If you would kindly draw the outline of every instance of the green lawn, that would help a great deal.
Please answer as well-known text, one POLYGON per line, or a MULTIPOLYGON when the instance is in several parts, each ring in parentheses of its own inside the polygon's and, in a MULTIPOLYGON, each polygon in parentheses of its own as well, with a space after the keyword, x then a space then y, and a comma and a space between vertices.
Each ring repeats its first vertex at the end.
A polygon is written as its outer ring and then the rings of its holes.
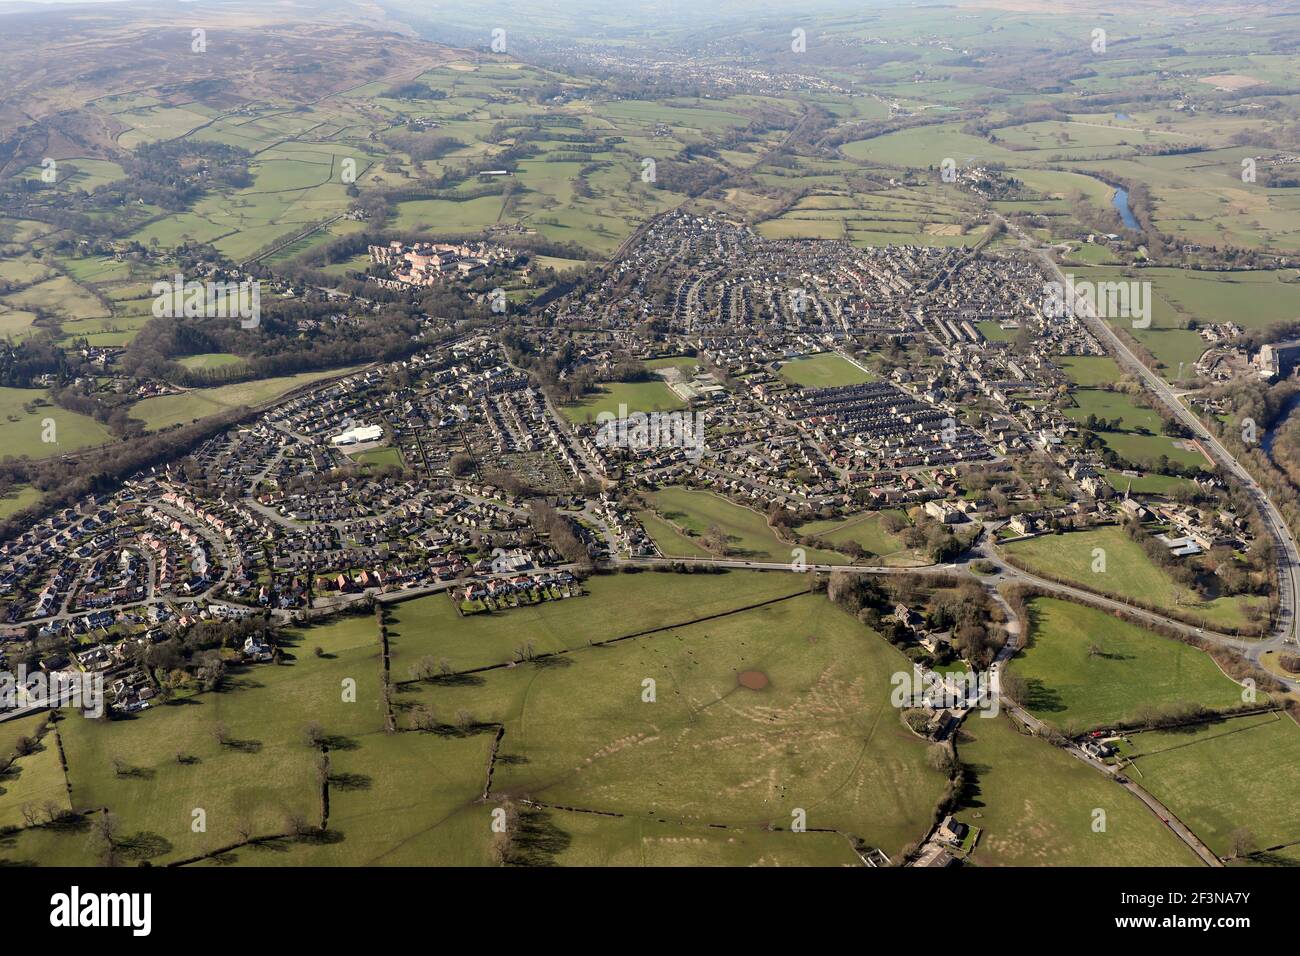
POLYGON ((1158 474, 1144 474, 1134 477, 1120 472, 1102 469, 1101 474, 1115 490, 1122 493, 1130 490, 1137 494, 1150 494, 1167 495, 1181 488, 1190 488, 1194 485, 1189 479, 1158 474))
POLYGON ((1121 376, 1120 369, 1116 361, 1108 356, 1054 356, 1052 361, 1063 370, 1072 383, 1078 386, 1089 388, 1118 383, 1121 376))
POLYGON ((1182 703, 1199 703, 1212 708, 1227 708, 1241 703, 1241 687, 1227 677, 1206 653, 1176 640, 1160 636, 1115 618, 1104 611, 1061 600, 1041 598, 1031 602, 1031 643, 1010 663, 1010 672, 1024 678, 1029 688, 1025 706, 1037 717, 1063 727, 1082 729, 1132 719, 1182 703))
POLYGON ((793 384, 806 387, 828 387, 868 383, 875 380, 875 376, 866 372, 836 353, 822 353, 817 355, 796 359, 785 363, 780 367, 779 375, 793 384))
POLYGON ((359 464, 368 465, 379 467, 389 465, 402 466, 403 462, 399 449, 392 447, 383 447, 374 449, 351 456, 351 460, 359 464))
POLYGON ((687 407, 662 380, 656 379, 652 381, 602 384, 599 391, 583 397, 579 402, 565 406, 561 410, 568 419, 574 423, 594 421, 601 412, 608 412, 616 415, 620 413, 620 406, 626 406, 627 413, 636 412, 668 411, 687 407))
POLYGON ((1300 729, 1291 717, 1269 715, 1237 718, 1204 725, 1192 730, 1148 732, 1132 738, 1138 755, 1132 770, 1133 779, 1157 797, 1219 855, 1228 854, 1232 831, 1246 826, 1254 835, 1259 849, 1300 842, 1300 805, 1295 798, 1300 791, 1300 729))
POLYGON ((1199 864, 1199 859, 1138 800, 1098 772, 1045 741, 1018 733, 1006 717, 986 718, 975 715, 965 720, 957 753, 973 778, 973 786, 956 818, 983 830, 972 857, 973 864, 996 866, 1187 866, 1199 864), (1094 810, 1105 811, 1105 832, 1093 831, 1094 810))
POLYGON ((1215 627, 1237 627, 1250 623, 1244 610, 1253 599, 1244 596, 1224 597, 1202 602, 1176 585, 1172 578, 1150 560, 1142 548, 1117 526, 1105 526, 1089 530, 1045 535, 1003 544, 1005 552, 1019 559, 1030 571, 1081 584, 1090 589, 1147 604, 1170 608, 1188 617, 1198 618, 1215 627), (1104 551, 1105 571, 1094 572, 1094 548, 1104 551))

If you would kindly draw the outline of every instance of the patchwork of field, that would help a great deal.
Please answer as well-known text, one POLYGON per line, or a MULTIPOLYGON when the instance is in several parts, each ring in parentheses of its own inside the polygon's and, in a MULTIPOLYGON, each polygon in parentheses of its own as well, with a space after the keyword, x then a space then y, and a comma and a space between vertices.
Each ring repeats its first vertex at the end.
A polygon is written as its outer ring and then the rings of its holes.
POLYGON ((817 388, 861 384, 874 381, 875 377, 837 353, 829 352, 796 359, 783 363, 779 370, 780 376, 794 385, 817 388))
MULTIPOLYGON (((714 527, 720 528, 728 538, 728 557, 759 562, 788 564, 794 561, 791 545, 782 542, 768 524, 765 516, 711 492, 670 486, 645 494, 663 519, 645 527, 663 554, 670 557, 693 557, 703 547, 697 540, 714 527)), ((848 556, 832 550, 805 549, 804 561, 809 564, 852 564, 848 556)))
POLYGON ((1129 769, 1136 781, 1159 799, 1218 854, 1225 857, 1231 852, 1234 832, 1243 829, 1249 832, 1249 842, 1265 862, 1300 845, 1300 809, 1294 797, 1300 790, 1300 727, 1287 715, 1267 714, 1234 718, 1175 730, 1146 732, 1132 737, 1135 756, 1129 769))
MULTIPOLYGON (((455 62, 423 74, 417 80, 440 97, 398 101, 371 87, 355 90, 351 98, 357 104, 437 125, 437 135, 454 141, 452 148, 439 158, 416 161, 398 151, 399 172, 371 172, 374 182, 401 182, 421 173, 435 175, 467 161, 483 164, 523 135, 538 153, 516 162, 509 176, 478 184, 487 190, 460 187, 451 195, 404 201, 396 205, 394 225, 401 230, 426 228, 443 232, 477 232, 499 226, 521 227, 555 241, 571 242, 601 255, 611 253, 643 220, 678 203, 682 197, 658 186, 656 176, 646 174, 645 160, 670 160, 684 147, 702 145, 728 137, 748 125, 754 112, 795 114, 793 104, 774 98, 740 96, 721 99, 677 98, 656 102, 630 100, 539 106, 529 98, 561 77, 525 64, 455 62)), ((718 168, 745 168, 757 161, 765 144, 775 142, 781 133, 775 130, 718 152, 718 168)), ((550 264, 565 267, 570 260, 560 260, 550 264)))
MULTIPOLYGON (((756 177, 769 186, 792 188, 810 187, 818 190, 771 218, 764 218, 757 226, 759 234, 771 239, 839 239, 860 246, 904 245, 971 246, 984 236, 983 227, 971 228, 976 219, 967 198, 944 192, 900 186, 877 192, 856 192, 843 178, 851 164, 812 164, 805 161, 792 170, 770 170, 756 177)), ((753 211, 753 204, 748 202, 738 208, 753 211)))
POLYGON ((1251 623, 1246 607, 1264 600, 1242 595, 1199 601, 1150 560, 1142 548, 1119 527, 1108 526, 1088 530, 1044 535, 1008 542, 1002 546, 1007 553, 1017 559, 1031 572, 1078 584, 1092 590, 1141 603, 1176 610, 1180 615, 1198 619, 1212 627, 1238 627, 1251 623), (1094 567, 1104 567, 1104 571, 1093 571, 1094 567))
MULTIPOLYGON (((123 860, 165 863, 199 857, 240 842, 245 831, 259 837, 286 833, 291 815, 319 821, 320 801, 313 749, 304 742, 304 726, 314 719, 337 738, 338 750, 367 746, 371 738, 382 738, 378 631, 373 617, 357 616, 291 635, 285 664, 233 669, 228 688, 218 693, 179 696, 126 720, 95 721, 70 711, 55 725, 66 755, 74 808, 108 807, 117 818, 123 860), (339 689, 344 678, 357 682, 356 703, 346 703, 339 689), (195 829, 196 810, 201 810, 205 829, 195 829), (224 744, 215 736, 224 727, 224 744), (320 646, 320 656, 307 649, 320 646)), ((58 866, 93 862, 88 822, 75 827, 23 830, 0 845, 5 858, 58 866)))
POLYGON ((398 699, 444 712, 469 711, 477 724, 503 727, 492 782, 493 796, 527 800, 546 817, 543 827, 575 859, 611 854, 636 863, 634 833, 689 839, 704 825, 738 838, 724 848, 731 858, 760 851, 769 861, 851 862, 847 841, 855 837, 892 855, 924 827, 945 778, 926 764, 926 743, 907 732, 888 703, 889 674, 906 664, 904 657, 820 596, 802 594, 776 604, 603 647, 581 648, 557 660, 490 671, 473 682, 434 682, 398 699), (808 829, 833 829, 845 843, 824 840, 805 849, 797 842, 805 833, 759 839, 754 832, 771 827, 789 831, 796 810, 806 811, 808 829), (767 677, 766 687, 750 690, 737 675, 758 671, 767 677), (592 823, 581 810, 611 815, 609 822, 592 823), (573 845, 590 838, 594 848, 573 845))
MULTIPOLYGON (((1296 215, 1300 210, 1300 189, 1263 186, 1268 170, 1260 169, 1257 182, 1243 182, 1243 161, 1261 156, 1258 146, 1223 146, 1182 155, 1138 156, 1077 164, 1081 170, 1097 169, 1104 173, 1147 184, 1152 194, 1156 227, 1181 241, 1217 245, 1231 244, 1247 248, 1267 247, 1293 250, 1300 247, 1300 229, 1296 224, 1296 215)), ((1189 135, 1206 142, 1216 138, 1204 128, 1182 123, 1189 135)), ((1222 133, 1236 126, 1233 132, 1249 135, 1252 130, 1250 123, 1216 123, 1222 133)))
POLYGON ((983 830, 970 861, 977 866, 1193 866, 1200 862, 1193 852, 1132 795, 1074 757, 1034 737, 1020 734, 1006 717, 984 718, 977 716, 965 721, 957 753, 973 779, 956 818, 983 830), (1094 813, 1099 809, 1105 812, 1105 831, 1094 831, 1094 813))
POLYGON ((1026 680, 1027 696, 1024 705, 1036 717, 1060 726, 1079 730, 1154 715, 1178 705, 1197 704, 1217 709, 1241 705, 1242 689, 1203 651, 1128 623, 1100 610, 1061 600, 1042 598, 1030 602, 1030 641, 1008 666, 1010 672, 1026 680))
MULTIPOLYGON (((460 621, 444 594, 399 603, 387 612, 392 671, 396 677, 422 656, 448 657, 455 673, 426 681, 399 681, 392 703, 398 732, 385 734, 384 657, 375 616, 360 614, 289 632, 282 663, 233 669, 222 691, 180 694, 128 719, 100 722, 67 711, 35 750, 0 782, 0 819, 21 829, 0 834, 0 857, 9 863, 71 864, 95 861, 91 821, 23 827, 22 806, 49 799, 80 809, 105 808, 113 815, 118 863, 253 865, 485 865, 494 861, 491 811, 509 800, 522 811, 512 850, 515 862, 668 865, 702 858, 728 864, 858 864, 857 841, 893 854, 923 833, 946 780, 927 760, 928 744, 905 729, 889 701, 890 675, 907 664, 896 650, 793 576, 733 571, 716 575, 641 574, 594 578, 589 596, 460 621), (537 652, 562 654, 503 665, 508 644, 550 633, 537 652), (328 788, 328 826, 322 835, 293 835, 322 821, 322 784, 328 788), (314 721, 323 735, 324 751, 309 745, 306 729, 314 721), (428 731, 412 729, 424 707, 435 717, 428 731), (792 832, 795 811, 805 812, 810 833, 792 832), (67 759, 66 782, 56 754, 59 740, 67 759)), ((36 726, 30 719, 1 727, 7 740, 36 726)))

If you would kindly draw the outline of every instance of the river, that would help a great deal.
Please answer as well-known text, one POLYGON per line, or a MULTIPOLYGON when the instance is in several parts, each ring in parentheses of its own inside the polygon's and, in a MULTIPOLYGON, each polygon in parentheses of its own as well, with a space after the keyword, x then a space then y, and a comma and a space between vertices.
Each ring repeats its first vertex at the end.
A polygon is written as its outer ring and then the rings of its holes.
POLYGON ((1129 206, 1127 189, 1117 188, 1111 203, 1119 213, 1125 227, 1135 231, 1140 231, 1140 227, 1129 206))
POLYGON ((1300 392, 1297 392, 1286 401, 1273 423, 1272 427, 1265 431, 1261 437, 1260 445, 1262 449, 1272 461, 1272 447, 1278 430, 1285 424, 1296 408, 1300 406, 1300 392))

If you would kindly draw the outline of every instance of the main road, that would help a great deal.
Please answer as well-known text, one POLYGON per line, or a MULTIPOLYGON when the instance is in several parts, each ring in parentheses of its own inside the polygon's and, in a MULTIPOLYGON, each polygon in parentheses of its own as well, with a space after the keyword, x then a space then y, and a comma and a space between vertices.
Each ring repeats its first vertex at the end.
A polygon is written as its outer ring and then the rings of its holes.
MULTIPOLYGON (((1192 434, 1218 466, 1235 477, 1247 491, 1274 541, 1277 570, 1279 606, 1275 630, 1270 638, 1256 642, 1245 652, 1248 658, 1257 661, 1263 653, 1296 642, 1296 608, 1300 606, 1300 582, 1297 578, 1297 570, 1300 566, 1300 547, 1278 508, 1253 476, 1179 399, 1167 382, 1141 362, 1109 324, 1098 317, 1090 299, 1075 297, 1074 301, 1082 301, 1084 306, 1079 317, 1122 366, 1134 371, 1147 387, 1192 434)), ((1005 227, 1019 238, 1022 247, 1036 255, 1065 290, 1070 283, 1048 251, 1038 246, 1017 227, 998 216, 1005 227)))

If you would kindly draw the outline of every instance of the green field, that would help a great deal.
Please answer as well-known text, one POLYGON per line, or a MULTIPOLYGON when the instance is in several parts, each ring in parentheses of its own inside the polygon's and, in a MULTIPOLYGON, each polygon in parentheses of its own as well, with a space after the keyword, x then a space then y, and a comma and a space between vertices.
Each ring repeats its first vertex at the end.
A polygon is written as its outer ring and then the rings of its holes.
POLYGON ((1079 388, 1072 393, 1075 405, 1065 409, 1065 414, 1080 424, 1085 423, 1089 415, 1095 415, 1100 420, 1112 424, 1118 422, 1118 429, 1100 428, 1097 433, 1109 447, 1126 460, 1144 468, 1153 468, 1162 456, 1181 466, 1210 468, 1206 457, 1188 443, 1162 434, 1162 420, 1156 411, 1140 404, 1127 393, 1096 388, 1079 388))
POLYGON ((887 565, 929 564, 928 558, 906 547, 897 536, 886 531, 882 525, 883 512, 869 512, 844 519, 819 520, 806 523, 798 528, 800 535, 813 536, 833 547, 853 541, 887 565))
POLYGON ((868 383, 874 380, 874 376, 866 372, 836 353, 823 353, 816 355, 797 359, 784 363, 779 370, 781 377, 796 385, 817 388, 868 383))
MULTIPOLYGON (((792 563, 792 546, 780 541, 768 524, 765 516, 713 493, 672 486, 648 493, 647 497, 665 520, 677 526, 666 540, 654 539, 666 556, 693 556, 689 548, 701 548, 698 538, 716 525, 728 535, 728 557, 770 563, 792 563), (684 535, 681 531, 694 532, 694 536, 684 535)), ((847 556, 833 550, 808 549, 804 560, 810 564, 851 564, 847 556)), ((646 528, 653 538, 656 530, 663 534, 664 522, 657 522, 657 529, 646 528)))
POLYGON ((684 575, 656 573, 593 576, 585 584, 588 595, 495 613, 462 617, 447 595, 439 594, 399 603, 392 608, 391 643, 394 675, 400 680, 408 679, 408 669, 424 655, 446 657, 454 669, 461 670, 504 664, 516 659, 515 649, 529 641, 537 654, 570 650, 659 627, 682 624, 739 607, 783 597, 806 589, 806 582, 792 575, 734 571, 721 574, 684 575))
MULTIPOLYGON (((559 663, 493 670, 474 683, 421 684, 418 698, 441 714, 468 710, 479 724, 504 724, 492 792, 546 804, 547 826, 575 841, 591 838, 594 848, 571 848, 576 858, 629 853, 627 828, 636 821, 682 827, 740 828, 755 850, 763 844, 748 834, 770 826, 789 829, 794 809, 805 809, 809 827, 855 836, 892 854, 924 830, 945 778, 925 763, 927 744, 907 732, 888 703, 889 675, 906 664, 903 657, 821 596, 804 594, 780 603, 599 648, 580 648, 559 663), (585 809, 621 815, 608 826, 584 826, 585 815, 557 807, 585 809), (759 670, 771 680, 761 691, 740 686, 737 674, 759 670), (654 679, 655 701, 642 700, 645 679, 654 679)), ((842 845, 826 840, 817 847, 786 851, 767 840, 778 859, 793 851, 805 861, 849 863, 842 845)))
POLYGON ((647 533, 665 556, 689 558, 708 558, 712 556, 708 550, 699 544, 697 540, 681 532, 671 523, 662 519, 651 510, 637 511, 637 517, 647 533))
MULTIPOLYGON (((93 721, 68 711, 55 725, 66 755, 73 807, 108 807, 115 820, 118 863, 257 865, 477 865, 491 863, 490 801, 480 801, 498 725, 503 728, 491 778, 493 795, 538 801, 518 846, 536 862, 670 865, 697 844, 717 863, 852 864, 852 838, 894 852, 923 833, 945 780, 926 760, 927 744, 905 731, 889 703, 890 675, 906 663, 895 650, 793 576, 735 572, 719 575, 619 574, 585 598, 461 621, 442 594, 394 606, 389 623, 395 676, 421 655, 447 655, 463 672, 497 656, 491 648, 550 632, 568 654, 398 687, 393 702, 399 733, 384 734, 381 651, 375 617, 360 614, 287 634, 283 663, 234 668, 221 692, 182 695, 125 720, 93 721), (316 753, 303 736, 308 721, 319 722, 328 744, 329 820, 325 836, 292 836, 294 815, 313 826, 322 818, 316 753), (430 706, 438 723, 432 732, 409 729, 416 706, 430 706), (755 669, 770 679, 760 691, 740 686, 736 674, 755 669), (788 832, 794 809, 805 809, 813 836, 788 832), (619 814, 606 820, 551 807, 550 803, 619 814), (658 684, 654 703, 641 699, 647 676, 658 684), (663 628, 598 647, 588 645, 656 627, 663 628)), ((94 863, 88 822, 21 829, 0 839, 0 860, 51 865, 94 863)), ((54 734, 0 784, 0 819, 37 797, 59 799, 63 780, 54 734)))
MULTIPOLYGON (((50 732, 38 743, 35 752, 17 758, 5 773, 0 774, 0 832, 9 827, 25 826, 24 806, 42 807, 48 802, 52 802, 65 810, 69 808, 65 777, 59 759, 54 735, 50 732)), ((0 758, 8 758, 16 753, 14 744, 21 735, 36 739, 39 724, 47 719, 44 714, 40 714, 0 723, 0 758)), ((0 836, 0 848, 4 844, 0 836)))
POLYGON ((181 357, 177 360, 179 364, 187 368, 204 370, 227 367, 241 363, 243 359, 237 355, 229 353, 205 353, 181 357))
POLYGON ((401 452, 395 447, 383 447, 369 450, 349 457, 358 464, 368 465, 376 467, 389 466, 403 466, 401 452))
POLYGON ((31 486, 22 486, 11 490, 9 494, 0 499, 0 518, 6 518, 36 503, 42 496, 40 490, 31 486))
POLYGON ((1053 356, 1053 362, 1063 370, 1071 382, 1078 386, 1088 388, 1119 383, 1121 373, 1117 362, 1108 356, 1053 356))
POLYGON ((1061 600, 1042 598, 1031 601, 1030 644, 1008 665, 1010 671, 1026 680, 1028 694, 1024 704, 1035 716, 1060 726, 1081 729, 1154 715, 1173 705, 1194 703, 1213 708, 1226 708, 1241 704, 1243 692, 1206 653, 1181 642, 1161 636, 1115 618, 1104 611, 1061 600))
MULTIPOLYGON (((370 735, 383 736, 379 694, 379 655, 374 618, 359 615, 293 635, 285 664, 233 670, 226 691, 178 698, 126 720, 94 721, 71 712, 56 725, 67 757, 74 807, 109 807, 119 820, 123 857, 129 861, 170 862, 204 854, 238 841, 241 825, 262 836, 286 832, 286 816, 299 812, 311 821, 320 817, 312 750, 301 739, 307 721, 317 720, 344 745, 365 746, 370 735), (357 681, 356 703, 344 703, 339 686, 344 677, 357 681), (206 812, 206 832, 192 830, 195 808, 206 812), (229 743, 222 745, 212 734, 219 721, 229 728, 229 743), (322 657, 306 649, 321 646, 322 657)), ((86 833, 75 830, 39 833, 49 845, 39 862, 52 865, 92 862, 86 833)), ((27 853, 28 832, 11 848, 20 860, 27 853)))
POLYGON ((0 446, 2 454, 17 457, 26 456, 37 459, 70 452, 89 446, 105 444, 113 440, 109 430, 90 417, 65 410, 50 403, 45 390, 0 387, 0 411, 4 412, 0 424, 0 446), (47 430, 47 420, 53 420, 53 430, 47 430), (55 440, 49 443, 44 440, 47 435, 55 440))
POLYGON ((1219 855, 1228 855, 1232 831, 1244 827, 1252 832, 1259 850, 1300 842, 1300 809, 1294 797, 1300 790, 1300 731, 1292 717, 1265 715, 1234 718, 1188 729, 1142 733, 1132 738, 1137 755, 1131 771, 1135 780, 1167 806, 1219 855))
POLYGON ((1131 540, 1120 527, 1108 526, 1085 531, 1043 535, 1004 544, 1005 552, 1019 559, 1030 571, 1082 585, 1092 590, 1177 611, 1184 616, 1200 619, 1212 627, 1237 627, 1249 623, 1244 609, 1252 599, 1242 596, 1216 598, 1209 601, 1198 601, 1151 561, 1138 543, 1131 540), (1095 548, 1104 551, 1105 571, 1094 573, 1095 548))
POLYGON ((1018 733, 1006 717, 984 718, 975 715, 964 722, 957 753, 975 782, 956 818, 983 830, 972 857, 973 864, 999 866, 1197 866, 1199 859, 1137 799, 1093 769, 1045 741, 1018 733), (1093 831, 1094 810, 1105 811, 1105 832, 1093 831))
POLYGON ((293 389, 324 378, 342 376, 351 369, 335 369, 259 380, 210 388, 188 390, 177 394, 145 399, 132 406, 132 417, 141 419, 149 430, 155 430, 213 415, 242 406, 250 406, 273 400, 293 389))
POLYGON ((669 411, 684 408, 686 404, 661 380, 655 379, 650 381, 602 384, 597 392, 585 396, 579 402, 561 407, 561 411, 571 422, 594 422, 603 411, 618 416, 621 406, 626 406, 627 413, 638 412, 669 411))

